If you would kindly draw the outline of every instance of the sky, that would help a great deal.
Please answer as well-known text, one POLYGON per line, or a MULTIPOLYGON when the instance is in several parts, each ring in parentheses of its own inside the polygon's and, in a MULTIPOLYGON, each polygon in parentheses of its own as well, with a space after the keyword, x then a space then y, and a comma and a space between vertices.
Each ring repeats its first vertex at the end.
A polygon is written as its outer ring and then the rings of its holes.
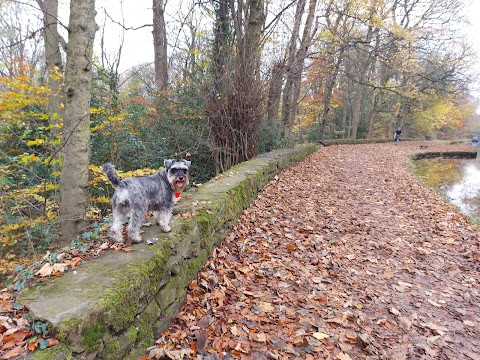
MULTIPOLYGON (((118 50, 123 35, 123 46, 120 67, 121 72, 125 71, 133 66, 151 62, 153 62, 153 45, 152 26, 148 26, 137 30, 131 30, 123 31, 121 27, 110 20, 105 14, 104 9, 107 9, 108 13, 112 19, 119 22, 123 22, 125 27, 130 28, 136 28, 146 24, 152 24, 152 0, 96 0, 97 12, 97 16, 96 21, 99 26, 106 24, 105 33, 105 43, 106 51, 113 56, 118 50)), ((465 15, 469 20, 471 24, 468 28, 464 29, 469 39, 477 54, 477 60, 471 65, 480 75, 480 0, 465 0, 466 6, 465 11, 465 15)), ((178 15, 178 11, 174 10, 176 4, 182 3, 182 0, 167 0, 166 13, 167 24, 169 17, 178 15)), ((100 31, 96 33, 97 53, 99 48, 101 33, 100 31)), ((480 99, 480 77, 477 84, 476 97, 480 99)), ((69 0, 60 0, 61 6, 68 7, 69 0)), ((190 1, 183 0, 186 7, 190 1)), ((68 19, 64 19, 65 23, 68 23, 68 19)), ((480 113, 480 106, 476 113, 480 113)), ((68 13, 68 10, 60 13, 68 13)), ((175 40, 170 37, 169 41, 175 40)))
MULTIPOLYGON (((103 9, 106 8, 110 16, 117 21, 122 22, 122 8, 125 27, 139 27, 146 24, 152 24, 152 12, 151 8, 152 0, 97 0, 97 6, 98 12, 96 20, 99 25, 106 23, 106 37, 108 50, 113 52, 118 49, 119 40, 123 32, 124 40, 121 64, 121 69, 126 70, 132 66, 147 62, 153 62, 153 44, 152 27, 147 27, 137 30, 122 31, 121 27, 105 17, 103 9)), ((480 0, 464 0, 467 4, 465 14, 471 23, 470 27, 465 29, 478 54, 478 60, 474 66, 480 71, 480 0)), ((172 15, 171 10, 175 5, 176 0, 168 0, 166 8, 166 15, 172 15)), ((97 42, 100 38, 100 31, 96 34, 97 42)))
MULTIPOLYGON (((117 52, 123 35, 123 44, 120 70, 125 71, 133 66, 149 62, 153 62, 154 55, 153 50, 153 43, 152 26, 148 26, 137 30, 130 30, 124 31, 120 25, 114 23, 107 17, 105 17, 105 7, 112 19, 119 22, 123 22, 126 28, 137 28, 147 24, 153 24, 152 16, 152 0, 123 0, 121 7, 119 0, 97 0, 97 16, 96 21, 99 26, 106 24, 105 41, 107 52, 113 53, 117 52)), ((97 32, 96 37, 97 44, 98 44, 102 33, 97 32)))
MULTIPOLYGON (((471 65, 479 75, 480 73, 480 0, 472 0, 470 5, 465 9, 466 15, 470 22, 470 26, 467 30, 467 32, 470 42, 476 51, 477 57, 476 61, 471 65)), ((476 83, 477 85, 477 89, 474 93, 474 96, 478 99, 480 99, 480 79, 477 79, 476 83)), ((480 103, 477 108, 476 113, 480 115, 480 103)))

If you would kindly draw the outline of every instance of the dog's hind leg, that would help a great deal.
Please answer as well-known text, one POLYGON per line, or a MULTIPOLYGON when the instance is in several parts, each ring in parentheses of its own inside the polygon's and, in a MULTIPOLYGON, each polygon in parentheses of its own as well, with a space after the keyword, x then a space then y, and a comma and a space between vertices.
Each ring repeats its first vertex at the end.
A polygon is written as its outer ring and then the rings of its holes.
POLYGON ((162 208, 162 210, 154 212, 154 216, 161 228, 163 232, 169 232, 171 231, 171 227, 169 225, 170 219, 171 221, 172 214, 171 210, 163 210, 162 208))
POLYGON ((126 209, 122 206, 114 206, 112 210, 113 220, 113 222, 109 232, 109 234, 111 238, 114 242, 123 243, 124 241, 122 231, 123 233, 123 224, 126 214, 126 209))
POLYGON ((143 222, 145 218, 145 211, 132 210, 132 211, 129 224, 127 228, 127 231, 129 239, 134 243, 140 243, 143 241, 142 238, 140 234, 140 229, 143 222))

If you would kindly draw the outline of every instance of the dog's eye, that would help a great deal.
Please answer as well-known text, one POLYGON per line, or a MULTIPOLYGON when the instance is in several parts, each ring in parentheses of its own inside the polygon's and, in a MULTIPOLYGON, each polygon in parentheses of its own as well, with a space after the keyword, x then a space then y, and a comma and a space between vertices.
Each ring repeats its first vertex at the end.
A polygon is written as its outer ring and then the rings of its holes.
POLYGON ((188 169, 171 169, 170 172, 175 175, 184 175, 188 174, 188 169))

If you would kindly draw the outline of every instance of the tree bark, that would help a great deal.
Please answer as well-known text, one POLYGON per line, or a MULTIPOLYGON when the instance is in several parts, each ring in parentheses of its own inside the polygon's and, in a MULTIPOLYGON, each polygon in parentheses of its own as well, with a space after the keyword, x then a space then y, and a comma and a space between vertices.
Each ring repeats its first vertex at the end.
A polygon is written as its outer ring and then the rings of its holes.
POLYGON ((285 68, 286 72, 286 82, 283 89, 282 102, 282 133, 284 137, 289 137, 291 129, 289 125, 292 115, 294 111, 293 106, 293 77, 291 73, 296 62, 297 48, 297 39, 299 38, 300 28, 305 7, 306 0, 299 0, 297 4, 292 32, 289 42, 285 68))
POLYGON ((154 57, 155 79, 158 92, 166 90, 168 83, 168 69, 167 46, 167 39, 165 18, 164 17, 165 9, 163 0, 153 0, 153 28, 154 50, 154 57))
POLYGON ((286 84, 284 90, 282 115, 283 127, 284 125, 283 133, 284 137, 289 137, 296 117, 298 112, 298 102, 300 95, 300 90, 301 78, 304 67, 305 60, 308 54, 308 50, 311 44, 316 28, 312 31, 313 24, 317 0, 309 0, 309 7, 300 44, 298 50, 295 50, 295 55, 291 64, 288 68, 286 84))
POLYGON ((262 91, 260 79, 260 69, 261 37, 265 20, 265 5, 264 0, 250 0, 246 2, 230 0, 217 2, 215 10, 216 15, 215 36, 212 65, 214 77, 212 86, 206 103, 209 123, 211 130, 211 140, 217 171, 223 171, 240 162, 250 159, 258 153, 258 132, 261 117, 262 91))
POLYGON ((95 34, 97 27, 95 20, 95 0, 72 0, 70 4, 69 35, 67 50, 67 59, 64 80, 64 87, 65 105, 62 150, 63 163, 60 179, 60 188, 61 200, 60 205, 61 245, 67 244, 78 235, 87 229, 86 213, 88 202, 88 169, 90 157, 89 143, 90 139, 90 110, 91 92, 90 88, 92 77, 92 57, 95 34))
POLYGON ((269 87, 267 103, 267 115, 268 121, 272 124, 278 124, 278 119, 280 104, 282 85, 284 74, 284 67, 285 67, 283 62, 277 62, 272 67, 271 74, 271 78, 269 82, 269 87))
POLYGON ((320 120, 319 125, 318 140, 323 140, 325 128, 328 121, 330 109, 330 102, 333 95, 333 90, 337 82, 337 78, 343 61, 345 52, 347 45, 344 40, 349 38, 348 34, 354 26, 355 21, 351 21, 349 16, 351 4, 348 2, 344 3, 342 9, 336 9, 337 4, 332 0, 330 0, 326 10, 325 20, 326 18, 327 28, 331 38, 326 48, 326 66, 330 68, 329 72, 327 71, 322 102, 322 111, 319 115, 320 120), (332 22, 334 16, 336 20, 332 22))
POLYGON ((45 57, 47 84, 50 90, 50 95, 48 101, 48 113, 52 127, 51 132, 52 136, 57 136, 60 131, 60 124, 63 117, 60 105, 62 101, 61 94, 61 90, 62 82, 60 78, 63 76, 63 63, 60 48, 60 40, 57 27, 58 25, 58 0, 42 0, 36 0, 43 12, 44 34, 45 57))

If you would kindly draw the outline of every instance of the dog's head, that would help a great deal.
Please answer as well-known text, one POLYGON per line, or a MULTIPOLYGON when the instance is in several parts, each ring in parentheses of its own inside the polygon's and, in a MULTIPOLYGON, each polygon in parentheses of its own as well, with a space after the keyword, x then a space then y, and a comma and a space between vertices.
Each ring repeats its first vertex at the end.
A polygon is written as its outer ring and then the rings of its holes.
POLYGON ((186 160, 180 160, 171 159, 167 160, 164 160, 164 167, 167 174, 167 178, 175 192, 179 192, 183 191, 185 187, 189 184, 188 176, 188 172, 191 164, 191 162, 186 160))

